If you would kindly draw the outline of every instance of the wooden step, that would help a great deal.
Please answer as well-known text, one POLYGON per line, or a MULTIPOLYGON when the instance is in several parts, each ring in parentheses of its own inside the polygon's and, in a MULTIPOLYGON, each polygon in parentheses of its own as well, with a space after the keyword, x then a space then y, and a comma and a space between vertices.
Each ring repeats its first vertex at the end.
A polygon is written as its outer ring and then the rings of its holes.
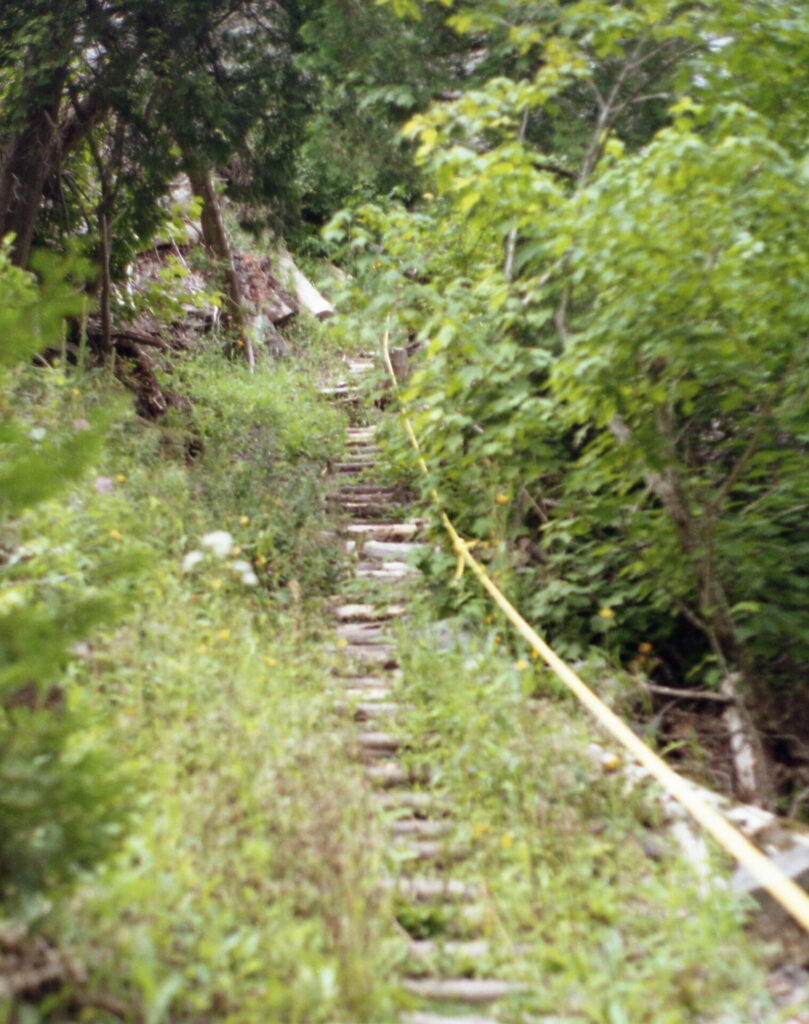
POLYGON ((352 375, 363 376, 368 374, 373 371, 376 365, 375 361, 371 359, 347 359, 347 372, 352 375))
POLYGON ((389 757, 403 748, 404 742, 401 737, 394 733, 379 731, 367 731, 356 734, 356 742, 363 753, 378 757, 389 757))
POLYGON ((434 940, 414 940, 409 943, 408 949, 412 954, 420 959, 451 958, 470 960, 478 960, 486 958, 490 952, 490 943, 485 940, 475 940, 462 942, 452 941, 441 942, 434 940))
POLYGON ((343 512, 348 515, 382 519, 388 517, 394 507, 394 503, 390 502, 384 502, 357 500, 341 500, 337 506, 343 512))
POLYGON ((375 522, 359 523, 355 522, 345 528, 345 532, 352 535, 364 535, 382 542, 387 542, 399 540, 406 540, 416 535, 427 524, 422 520, 414 520, 406 523, 392 522, 383 523, 375 522))
POLYGON ((404 768, 399 762, 391 761, 382 763, 376 763, 365 766, 364 772, 369 781, 377 787, 384 789, 421 784, 426 784, 429 780, 429 773, 427 769, 413 770, 404 768))
POLYGON ((438 804, 435 797, 429 793, 410 790, 400 790, 395 792, 376 794, 371 798, 378 808, 384 813, 395 811, 403 811, 407 816, 399 820, 409 820, 414 819, 419 815, 425 816, 449 813, 438 804))
POLYGON ((359 549, 361 557, 379 561, 397 560, 401 561, 404 556, 411 555, 415 552, 424 552, 428 550, 427 545, 403 541, 385 541, 370 539, 363 542, 359 549))
POLYGON ((439 866, 459 862, 469 857, 470 851, 469 847, 465 845, 436 840, 420 839, 405 839, 393 847, 397 852, 401 850, 406 859, 412 862, 429 863, 439 866))
POLYGON ((398 662, 395 656, 395 649, 392 645, 380 643, 375 645, 367 645, 351 644, 342 648, 332 649, 335 653, 339 653, 345 658, 357 663, 375 666, 382 669, 398 669, 398 662))
POLYGON ((358 722, 369 721, 389 721, 395 718, 402 711, 402 705, 396 702, 381 700, 377 701, 361 701, 355 704, 352 709, 354 720, 358 722))
POLYGON ((363 458, 380 456, 383 450, 382 446, 369 439, 356 439, 346 438, 345 450, 351 454, 351 457, 363 458))
MULTIPOLYGON (((387 703, 389 697, 393 696, 393 692, 391 688, 385 686, 364 688, 346 687, 341 694, 349 700, 356 700, 360 703, 354 705, 355 709, 361 705, 367 706, 387 703)), ((335 705, 335 710, 340 714, 341 707, 349 707, 340 703, 339 698, 335 705)))
POLYGON ((494 1018, 477 1015, 454 1015, 450 1017, 440 1014, 423 1012, 405 1013, 400 1019, 403 1024, 503 1024, 494 1018))
POLYGON ((328 502, 341 505, 345 502, 392 502, 398 493, 398 487, 381 486, 373 483, 352 483, 341 487, 336 494, 325 496, 328 502))
POLYGON ((332 613, 340 622, 381 622, 405 615, 407 608, 404 604, 393 604, 381 606, 362 604, 346 604, 333 609, 332 613))
POLYGON ((454 902, 473 903, 479 898, 477 889, 458 880, 427 877, 406 877, 382 879, 381 884, 384 889, 395 892, 413 903, 454 902))
POLYGON ((402 987, 410 994, 428 1000, 477 1004, 490 1003, 527 990, 528 985, 494 979, 453 978, 445 979, 426 979, 404 978, 402 987))
POLYGON ((448 835, 452 830, 452 823, 442 819, 403 818, 393 823, 392 830, 395 836, 416 836, 422 838, 436 838, 448 835))
POLYGON ((394 562, 386 563, 358 563, 354 573, 355 577, 359 579, 366 579, 385 580, 393 582, 419 574, 417 569, 404 563, 394 562))
POLYGON ((340 401, 354 404, 359 402, 361 397, 360 391, 356 387, 347 385, 344 381, 336 385, 320 388, 318 392, 321 397, 331 401, 340 401))
POLYGON ((369 459, 365 460, 357 460, 333 463, 332 470, 335 474, 343 475, 362 474, 367 470, 372 469, 379 464, 374 460, 369 459))
POLYGON ((343 623, 335 627, 334 631, 337 636, 354 644, 366 645, 380 643, 390 632, 377 622, 365 623, 350 622, 352 623, 343 623))

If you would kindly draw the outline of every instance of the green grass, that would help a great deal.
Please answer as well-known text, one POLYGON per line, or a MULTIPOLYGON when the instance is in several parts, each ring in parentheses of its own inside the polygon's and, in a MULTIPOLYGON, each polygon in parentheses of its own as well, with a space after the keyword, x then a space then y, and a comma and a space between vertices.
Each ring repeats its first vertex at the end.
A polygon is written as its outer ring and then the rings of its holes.
MULTIPOLYGON (((393 901, 379 881, 400 862, 385 850, 384 822, 375 814, 325 689, 332 667, 321 616, 323 597, 338 590, 368 594, 379 588, 347 582, 323 499, 324 469, 342 454, 345 414, 315 396, 325 351, 300 339, 296 360, 263 368, 255 376, 212 353, 186 354, 174 369, 172 384, 191 404, 156 427, 122 412, 111 427, 98 465, 62 498, 40 504, 3 529, 4 550, 22 557, 4 571, 2 601, 35 600, 46 607, 72 595, 98 595, 109 601, 109 619, 77 646, 60 685, 80 727, 65 756, 95 751, 112 763, 126 832, 114 856, 71 888, 25 906, 27 917, 81 967, 74 989, 21 1012, 21 1022, 119 1020, 100 1006, 99 993, 120 1004, 126 1019, 151 1024, 218 1021, 239 1024, 393 1021, 403 1001, 395 983, 398 970, 414 970, 393 919, 417 936, 442 938, 457 927, 452 911, 393 901), (202 548, 203 536, 227 530, 237 548, 220 558, 202 548), (248 560, 262 585, 245 585, 241 561, 248 560), (182 559, 198 549, 204 556, 185 572, 182 559)), ((571 701, 547 695, 542 669, 518 669, 491 634, 470 635, 465 651, 436 652, 430 631, 431 610, 415 608, 401 635, 409 761, 432 768, 432 790, 454 808, 455 836, 471 853, 450 870, 482 894, 467 934, 490 939, 490 956, 452 965, 466 974, 512 977, 530 986, 503 1009, 515 1020, 553 1019, 594 1024, 774 1021, 763 984, 763 951, 743 930, 743 908, 719 888, 706 891, 663 834, 649 857, 655 803, 586 759, 590 730, 571 701)), ((111 379, 29 368, 20 374, 11 402, 34 428, 70 432, 76 421, 117 397, 111 379)))
MULTIPOLYGON (((338 585, 344 566, 323 507, 324 469, 342 454, 345 416, 315 395, 317 352, 313 348, 289 363, 267 365, 254 375, 212 353, 185 356, 173 369, 170 385, 188 398, 190 409, 155 427, 123 412, 111 428, 99 462, 75 488, 6 525, 5 548, 23 553, 3 592, 35 593, 46 604, 72 593, 98 593, 120 610, 76 647, 61 684, 80 726, 67 757, 92 748, 115 762, 126 835, 115 857, 81 879, 70 894, 52 892, 53 907, 30 903, 27 917, 79 965, 87 980, 23 1015, 28 1022, 52 1011, 61 1020, 116 1020, 96 1004, 98 992, 118 1002, 132 1021, 322 1021, 384 1017, 391 1006, 378 879, 379 846, 357 774, 324 691, 331 663, 320 651, 321 600, 338 585), (220 559, 201 546, 203 536, 227 530, 237 547, 220 559), (246 586, 238 561, 248 560, 262 585, 246 586), (191 570, 183 571, 183 558, 196 549, 205 555, 191 570), (108 566, 124 562, 128 572, 114 575, 108 566)), ((31 422, 69 433, 75 421, 116 396, 108 375, 80 376, 30 368, 19 376, 13 402, 31 422)))
MULTIPOLYGON (((598 1024, 681 1024, 698 1021, 744 1022, 777 1019, 766 991, 761 944, 744 931, 744 906, 719 885, 706 886, 680 854, 674 839, 656 827, 659 816, 651 793, 635 788, 587 757, 593 731, 569 698, 529 696, 545 689, 545 669, 511 660, 491 633, 466 638, 465 650, 437 653, 430 638, 429 612, 403 627, 404 678, 400 694, 410 707, 401 729, 413 740, 408 757, 413 768, 429 763, 432 776, 430 790, 452 807, 457 828, 451 840, 467 847, 471 856, 453 867, 452 876, 481 888, 485 912, 470 935, 490 940, 490 956, 459 967, 480 976, 500 976, 529 983, 527 993, 513 997, 509 1010, 521 1021, 552 1015, 554 1020, 598 1024)), ((399 920, 433 938, 446 937, 445 920, 408 908, 399 920)), ((717 855, 717 876, 724 872, 717 855)))

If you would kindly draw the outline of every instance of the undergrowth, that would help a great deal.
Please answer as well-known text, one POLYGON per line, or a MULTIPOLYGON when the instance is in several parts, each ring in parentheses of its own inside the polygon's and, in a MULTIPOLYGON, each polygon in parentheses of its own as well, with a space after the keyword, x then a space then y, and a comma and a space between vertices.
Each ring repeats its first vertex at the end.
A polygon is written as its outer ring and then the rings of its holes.
MULTIPOLYGON (((235 1022, 357 1020, 385 1014, 389 996, 380 964, 381 893, 375 887, 377 847, 357 775, 336 735, 336 723, 323 692, 329 661, 318 654, 319 608, 344 571, 323 501, 323 472, 342 451, 345 415, 317 397, 315 368, 324 355, 299 343, 299 359, 260 367, 255 375, 211 352, 184 355, 172 368, 172 385, 190 404, 156 427, 124 412, 109 428, 97 464, 61 498, 40 504, 6 527, 3 546, 18 555, 8 584, 19 590, 36 586, 45 601, 92 587, 123 611, 76 643, 60 686, 80 726, 68 757, 96 749, 114 763, 123 833, 117 855, 82 876, 70 895, 29 901, 24 917, 76 965, 74 983, 38 1005, 1 1010, 28 1024, 38 1020, 227 1021, 235 1022), (125 557, 132 572, 102 581, 98 567, 125 557)), ((85 374, 35 366, 19 372, 10 402, 34 429, 73 433, 118 388, 109 373, 85 374)))
MULTIPOLYGON (((509 1009, 518 1019, 610 1024, 683 1024, 698 1021, 746 1022, 778 1020, 766 991, 761 944, 744 932, 744 904, 719 882, 724 866, 717 857, 715 882, 709 883, 682 856, 673 838, 661 826, 653 794, 635 788, 586 752, 594 736, 572 702, 547 686, 547 670, 528 659, 511 660, 493 629, 478 635, 465 632, 442 653, 429 622, 416 619, 403 628, 400 646, 404 668, 401 696, 407 710, 400 729, 412 739, 407 757, 414 774, 429 764, 432 795, 452 808, 453 832, 447 843, 463 846, 469 855, 451 868, 452 876, 478 889, 482 907, 470 936, 489 940, 489 953, 454 968, 481 977, 508 977, 528 984, 524 993, 512 997, 509 1009)), ((454 938, 449 924, 428 908, 400 907, 400 922, 414 934, 439 941, 454 938)))

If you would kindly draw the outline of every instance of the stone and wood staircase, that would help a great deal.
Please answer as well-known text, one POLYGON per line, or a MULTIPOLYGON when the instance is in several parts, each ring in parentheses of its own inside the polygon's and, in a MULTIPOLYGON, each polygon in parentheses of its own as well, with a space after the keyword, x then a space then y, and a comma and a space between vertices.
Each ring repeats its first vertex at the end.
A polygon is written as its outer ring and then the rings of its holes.
MULTIPOLYGON (((396 689, 400 678, 395 631, 396 623, 407 615, 408 592, 419 573, 407 560, 419 547, 424 521, 408 513, 399 488, 379 480, 375 425, 348 428, 346 460, 334 466, 336 490, 329 500, 344 517, 342 531, 346 552, 355 559, 352 586, 362 585, 362 597, 335 600, 332 609, 337 659, 332 685, 336 709, 354 721, 354 743, 375 802, 389 824, 391 875, 382 882, 392 895, 399 921, 418 920, 432 908, 444 923, 440 933, 447 938, 423 938, 398 923, 407 965, 399 983, 416 1009, 401 1017, 403 1024, 496 1024, 506 1018, 496 1014, 499 1004, 524 988, 510 979, 476 976, 475 965, 489 957, 489 942, 482 935, 485 893, 453 877, 452 868, 466 856, 465 846, 453 839, 455 827, 451 808, 430 793, 428 772, 409 769, 406 756, 408 737, 398 726, 405 707, 396 689)), ((329 397, 355 408, 358 401, 357 383, 372 371, 374 362, 368 357, 347 361, 347 380, 323 391, 329 397)))

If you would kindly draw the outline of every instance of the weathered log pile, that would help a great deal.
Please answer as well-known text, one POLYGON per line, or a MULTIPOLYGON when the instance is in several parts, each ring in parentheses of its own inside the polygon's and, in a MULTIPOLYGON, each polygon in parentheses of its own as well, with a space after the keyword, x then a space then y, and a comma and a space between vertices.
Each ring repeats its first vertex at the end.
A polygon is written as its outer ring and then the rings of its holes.
MULTIPOLYGON (((150 248, 140 253, 129 268, 125 281, 116 286, 120 307, 130 310, 129 318, 119 316, 107 335, 100 319, 90 318, 83 327, 91 349, 103 354, 111 346, 118 358, 117 373, 137 394, 140 413, 157 419, 176 403, 175 396, 161 388, 154 368, 159 350, 184 348, 220 323, 220 311, 233 336, 235 348, 241 348, 251 368, 260 352, 279 359, 288 353, 289 345, 280 329, 303 311, 321 320, 334 314, 333 307, 304 275, 284 247, 274 253, 233 252, 227 245, 225 262, 208 242, 205 230, 205 203, 202 223, 196 217, 197 209, 189 181, 179 181, 170 198, 174 221, 167 230, 153 240, 150 248), (214 297, 218 287, 189 257, 194 248, 204 244, 212 258, 225 268, 226 294, 223 308, 214 297), (149 306, 151 296, 160 296, 162 290, 167 298, 161 310, 149 306)), ((214 185, 207 200, 215 205, 223 238, 224 227, 214 185)))

